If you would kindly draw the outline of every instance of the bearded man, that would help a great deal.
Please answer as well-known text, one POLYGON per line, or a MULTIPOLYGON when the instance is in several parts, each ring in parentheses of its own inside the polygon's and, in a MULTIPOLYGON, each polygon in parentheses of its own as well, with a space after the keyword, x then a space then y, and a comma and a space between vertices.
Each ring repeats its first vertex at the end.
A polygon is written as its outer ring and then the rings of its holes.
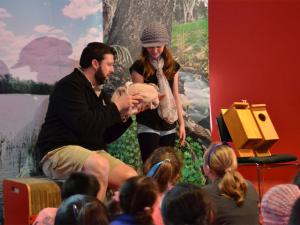
POLYGON ((100 87, 114 71, 114 52, 112 47, 99 42, 92 42, 85 47, 81 55, 80 62, 80 68, 75 68, 73 72, 60 80, 56 84, 53 93, 50 95, 48 108, 45 120, 39 135, 36 149, 39 153, 41 159, 40 165, 45 175, 50 178, 55 179, 66 179, 72 172, 79 171, 95 175, 100 185, 100 190, 97 196, 99 200, 104 200, 106 191, 108 186, 112 186, 117 188, 126 180, 130 177, 137 175, 136 171, 132 168, 119 160, 113 157, 106 150, 106 144, 115 139, 129 127, 132 121, 130 118, 126 121, 122 120, 121 115, 134 105, 139 103, 143 97, 136 95, 131 95, 127 94, 122 96, 114 102, 110 101, 100 87))

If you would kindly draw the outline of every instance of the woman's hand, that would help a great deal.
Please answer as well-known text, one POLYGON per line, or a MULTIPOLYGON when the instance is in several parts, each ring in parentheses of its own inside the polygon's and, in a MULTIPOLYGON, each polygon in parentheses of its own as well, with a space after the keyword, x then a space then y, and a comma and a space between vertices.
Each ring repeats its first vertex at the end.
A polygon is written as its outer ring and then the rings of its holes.
POLYGON ((185 125, 184 124, 180 124, 179 127, 179 145, 182 146, 184 145, 186 137, 185 125))

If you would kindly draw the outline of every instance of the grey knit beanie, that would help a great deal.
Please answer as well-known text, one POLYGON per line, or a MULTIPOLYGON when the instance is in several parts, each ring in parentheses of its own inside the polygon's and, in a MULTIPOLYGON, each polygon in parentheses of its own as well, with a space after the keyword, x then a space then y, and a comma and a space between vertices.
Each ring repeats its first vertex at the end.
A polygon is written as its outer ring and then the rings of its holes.
POLYGON ((166 27, 159 23, 153 23, 151 24, 143 30, 141 38, 142 46, 145 47, 153 47, 165 45, 169 43, 169 35, 167 30, 166 27))
POLYGON ((297 185, 291 184, 280 184, 274 186, 267 191, 264 195, 261 204, 261 212, 263 217, 263 221, 265 225, 287 225, 289 220, 293 205, 300 196, 300 191, 297 185))

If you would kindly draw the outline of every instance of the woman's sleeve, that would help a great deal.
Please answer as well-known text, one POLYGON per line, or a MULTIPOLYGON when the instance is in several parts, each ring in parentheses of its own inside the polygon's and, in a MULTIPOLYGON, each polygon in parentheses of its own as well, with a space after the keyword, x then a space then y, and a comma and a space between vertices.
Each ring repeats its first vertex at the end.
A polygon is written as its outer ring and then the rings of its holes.
POLYGON ((145 74, 144 73, 144 68, 140 60, 136 60, 138 61, 135 61, 131 67, 129 69, 130 73, 132 73, 134 71, 140 74, 141 75, 145 74))

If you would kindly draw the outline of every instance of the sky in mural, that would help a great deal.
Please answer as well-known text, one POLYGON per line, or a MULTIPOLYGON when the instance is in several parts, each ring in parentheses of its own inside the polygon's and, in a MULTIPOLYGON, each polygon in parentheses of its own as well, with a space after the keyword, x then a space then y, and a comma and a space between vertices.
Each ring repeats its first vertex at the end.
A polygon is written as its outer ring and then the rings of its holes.
POLYGON ((103 36, 102 27, 103 22, 102 15, 102 0, 28 0, 24 1, 12 0, 1 0, 0 5, 0 74, 7 72, 21 79, 29 79, 43 82, 52 83, 65 73, 77 63, 83 48, 89 41, 102 41, 103 36))

